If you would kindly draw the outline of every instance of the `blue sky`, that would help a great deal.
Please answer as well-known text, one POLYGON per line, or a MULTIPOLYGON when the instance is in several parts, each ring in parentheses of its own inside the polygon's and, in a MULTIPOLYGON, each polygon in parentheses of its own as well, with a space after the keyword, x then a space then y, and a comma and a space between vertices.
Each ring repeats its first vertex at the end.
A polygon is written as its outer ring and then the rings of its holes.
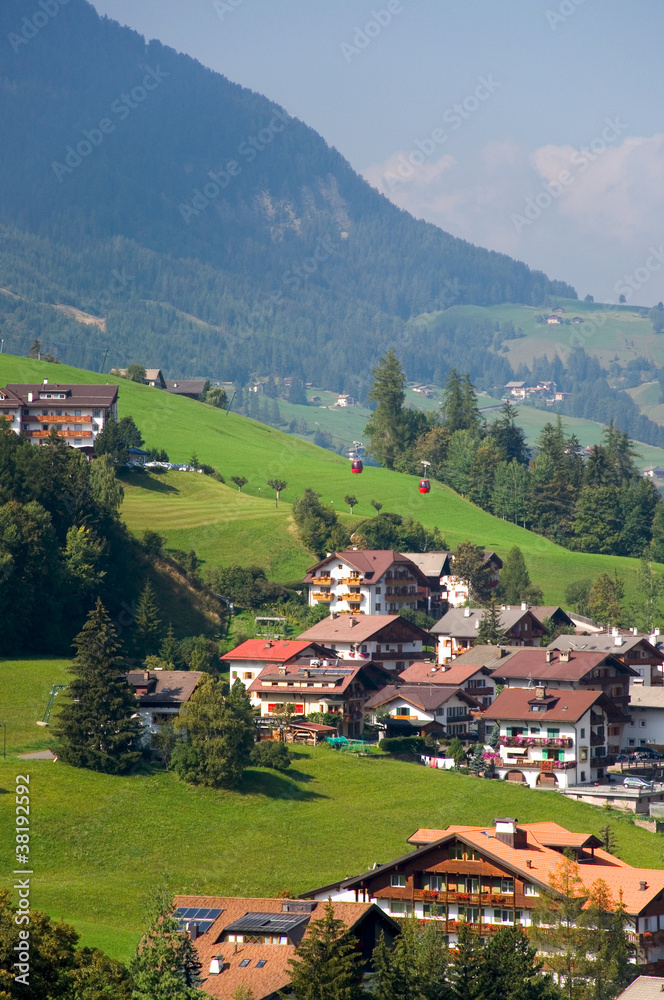
POLYGON ((193 56, 238 83, 266 95, 312 126, 373 184, 399 206, 471 242, 508 253, 575 285, 580 295, 615 302, 621 292, 633 303, 649 305, 664 298, 664 63, 662 52, 664 5, 658 0, 404 0, 149 0, 93 0, 98 11, 193 56))

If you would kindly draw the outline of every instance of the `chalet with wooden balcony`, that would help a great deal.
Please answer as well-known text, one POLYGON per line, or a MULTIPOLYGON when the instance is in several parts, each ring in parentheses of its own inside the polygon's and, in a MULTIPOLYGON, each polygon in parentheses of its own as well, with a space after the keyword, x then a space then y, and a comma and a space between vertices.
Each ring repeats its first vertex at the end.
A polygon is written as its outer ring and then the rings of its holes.
POLYGON ((329 616, 303 632, 297 639, 317 642, 334 651, 334 655, 351 662, 372 660, 395 674, 413 664, 426 662, 429 667, 434 654, 432 648, 435 642, 427 632, 398 615, 343 615, 333 612, 329 616))
POLYGON ((89 455, 93 455, 95 439, 110 417, 117 419, 118 386, 112 385, 70 385, 51 383, 46 378, 41 384, 10 384, 5 388, 0 388, 0 417, 8 420, 13 431, 36 445, 40 445, 54 432, 68 444, 89 455))
POLYGON ((651 635, 639 634, 636 629, 629 632, 622 632, 616 628, 608 632, 602 632, 589 635, 562 635, 549 644, 549 648, 559 650, 600 652, 612 655, 633 669, 634 675, 630 677, 630 685, 661 686, 664 682, 664 652, 656 645, 660 637, 656 634, 651 635))
POLYGON ((609 725, 608 736, 608 753, 615 754, 620 751, 623 728, 630 718, 630 680, 637 675, 634 669, 612 654, 600 651, 536 649, 524 649, 516 652, 495 668, 494 675, 497 682, 512 688, 530 687, 534 684, 546 684, 558 689, 594 690, 601 691, 611 700, 623 717, 622 721, 616 720, 609 725))
POLYGON ((403 609, 426 609, 429 595, 428 580, 417 566, 403 554, 388 550, 366 550, 353 549, 331 554, 311 569, 303 580, 309 591, 309 605, 314 606, 322 604, 336 613, 349 612, 369 615, 386 613, 397 614, 403 609))
MULTIPOLYGON (((438 637, 438 662, 444 664, 467 651, 475 644, 480 625, 487 611, 483 608, 451 608, 431 629, 431 634, 438 637)), ((502 606, 500 613, 500 627, 505 636, 505 642, 513 646, 539 646, 544 630, 541 622, 525 604, 517 608, 502 606)))
POLYGON ((474 721, 472 713, 482 710, 479 701, 459 687, 448 687, 440 685, 389 685, 368 699, 365 704, 365 711, 370 714, 373 722, 381 721, 385 726, 387 737, 431 734, 462 738, 467 737, 474 721))
POLYGON ((485 725, 500 724, 500 745, 493 761, 499 778, 529 785, 563 788, 600 781, 605 777, 606 768, 615 762, 615 755, 608 750, 609 730, 610 725, 622 725, 628 720, 602 691, 592 690, 555 689, 539 685, 525 688, 505 688, 483 715, 485 725))
MULTIPOLYGON (((251 684, 267 666, 274 671, 283 666, 294 663, 300 659, 310 660, 315 658, 320 660, 335 659, 336 655, 333 650, 320 643, 299 639, 292 640, 249 639, 221 657, 220 661, 229 668, 231 686, 236 679, 241 681, 245 688, 250 688, 251 684)), ((252 704, 257 708, 260 704, 260 698, 250 693, 252 704)))
POLYGON ((346 878, 302 894, 304 899, 374 902, 395 918, 413 914, 420 920, 435 920, 453 948, 462 921, 485 938, 503 926, 518 925, 528 929, 533 923, 533 911, 541 902, 542 894, 560 895, 552 886, 563 863, 563 851, 574 853, 574 870, 588 894, 599 878, 607 884, 615 907, 621 897, 626 913, 626 928, 636 948, 636 961, 650 970, 664 960, 664 870, 635 868, 601 848, 601 842, 592 834, 571 832, 554 822, 519 824, 514 818, 499 818, 492 827, 449 826, 445 829, 420 829, 408 839, 415 850, 354 877, 346 878))
POLYGON ((338 718, 338 734, 355 739, 364 732, 364 708, 367 698, 386 685, 390 679, 389 673, 380 666, 371 662, 352 663, 338 658, 300 657, 278 665, 266 665, 248 688, 252 702, 260 704, 261 717, 283 718, 293 716, 306 716, 312 713, 332 713, 338 718))
MULTIPOLYGON (((232 1000, 243 987, 254 1000, 279 1000, 288 989, 291 976, 290 960, 295 957, 295 949, 308 935, 311 922, 324 919, 326 903, 299 899, 207 896, 175 896, 174 915, 181 929, 188 932, 200 961, 203 995, 219 1000, 232 1000)), ((363 972, 372 972, 372 952, 383 934, 389 946, 400 932, 399 924, 375 904, 353 902, 332 902, 335 919, 342 921, 354 941, 361 960, 363 972)))
MULTIPOLYGON (((458 607, 466 603, 469 597, 468 585, 457 577, 454 570, 454 553, 450 551, 432 551, 424 553, 409 552, 403 554, 417 565, 427 578, 430 591, 428 606, 425 610, 432 615, 441 614, 449 607, 458 607)), ((484 562, 490 566, 489 585, 494 588, 499 583, 499 573, 503 563, 499 556, 494 551, 484 551, 484 562)))

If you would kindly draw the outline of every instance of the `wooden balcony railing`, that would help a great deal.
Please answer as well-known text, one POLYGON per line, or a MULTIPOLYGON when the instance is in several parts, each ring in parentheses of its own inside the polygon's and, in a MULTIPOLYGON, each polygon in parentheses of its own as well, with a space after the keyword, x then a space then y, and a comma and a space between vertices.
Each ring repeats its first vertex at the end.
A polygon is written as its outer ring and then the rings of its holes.
POLYGON ((312 595, 313 599, 318 601, 329 602, 334 599, 334 595, 328 592, 314 592, 312 595))
POLYGON ((92 416, 85 416, 79 415, 75 416, 71 415, 42 415, 32 414, 29 419, 35 419, 42 423, 85 423, 90 424, 92 421, 92 416))
POLYGON ((331 576, 320 576, 312 578, 312 583, 317 586, 329 586, 332 584, 333 580, 331 576))

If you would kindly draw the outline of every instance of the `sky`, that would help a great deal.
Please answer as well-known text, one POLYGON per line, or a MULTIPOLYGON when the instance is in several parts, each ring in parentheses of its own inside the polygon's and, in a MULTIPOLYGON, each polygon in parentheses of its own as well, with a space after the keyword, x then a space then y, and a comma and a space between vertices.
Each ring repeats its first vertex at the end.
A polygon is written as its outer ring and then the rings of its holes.
POLYGON ((401 208, 477 245, 504 252, 575 286, 581 298, 591 293, 597 301, 651 305, 664 299, 664 3, 654 0, 92 0, 98 11, 195 58, 233 81, 261 93, 314 128, 372 184, 401 208))

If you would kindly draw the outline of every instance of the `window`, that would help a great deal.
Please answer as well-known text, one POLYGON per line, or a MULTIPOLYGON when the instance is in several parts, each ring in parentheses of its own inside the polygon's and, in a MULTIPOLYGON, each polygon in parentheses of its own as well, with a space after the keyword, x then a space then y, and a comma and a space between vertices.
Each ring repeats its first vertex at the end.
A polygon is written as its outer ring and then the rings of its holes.
POLYGON ((585 739, 585 728, 581 728, 580 731, 580 737, 581 739, 585 739))
MULTIPOLYGON (((253 673, 251 672, 244 672, 243 675, 243 679, 246 680, 252 680, 253 678, 253 673)), ((237 674, 234 675, 237 677, 237 674)))
POLYGON ((397 915, 412 915, 412 903, 399 900, 391 900, 389 904, 391 913, 397 915))
POLYGON ((560 735, 560 730, 557 728, 547 728, 547 734, 548 738, 558 738, 560 735))
MULTIPOLYGON (((380 603, 376 603, 375 606, 376 611, 380 611, 381 609, 381 605, 380 603)), ((377 647, 377 651, 379 651, 379 647, 377 647)))
POLYGON ((500 880, 501 881, 500 892, 506 894, 514 894, 514 880, 511 878, 505 878, 500 880))
MULTIPOLYGON (((367 645, 366 644, 362 644, 364 645, 361 645, 360 649, 362 653, 366 653, 368 649, 367 645)), ((331 648, 335 648, 334 646, 331 648)))
POLYGON ((93 412, 93 417, 96 418, 100 418, 101 416, 101 412, 99 409, 95 409, 93 412))
POLYGON ((456 842, 450 846, 449 853, 449 859, 456 859, 463 860, 464 854, 464 845, 460 843, 456 842))
MULTIPOLYGON (((629 739, 628 741, 628 745, 631 747, 635 746, 635 740, 633 739, 629 739)), ((633 725, 633 723, 630 724, 633 725)))
POLYGON ((642 720, 639 720, 639 725, 641 728, 645 728, 646 726, 646 720, 642 720))
POLYGON ((445 887, 445 875, 429 875, 425 877, 425 886, 431 891, 444 891, 445 887))
POLYGON ((239 964, 239 968, 244 968, 248 967, 252 959, 248 959, 244 958, 246 959, 241 960, 239 964))
POLYGON ((480 911, 478 907, 464 906, 458 906, 458 920, 464 920, 468 923, 478 923, 479 919, 480 911))
POLYGON ((512 923, 512 914, 510 910, 504 909, 494 909, 493 914, 495 923, 512 923))
POLYGON ((375 594, 377 595, 381 595, 382 591, 382 588, 377 586, 375 589, 375 594))
POLYGON ((531 726, 529 732, 531 736, 539 736, 540 734, 540 728, 531 726))
POLYGON ((434 918, 445 919, 444 907, 441 908, 438 904, 423 902, 423 916, 434 918))
POLYGON ((81 410, 75 410, 75 416, 80 416, 82 415, 81 410))
POLYGON ((406 883, 406 878, 405 874, 393 873, 391 876, 391 880, 390 884, 394 887, 405 887, 406 883))
POLYGON ((580 780, 581 782, 585 782, 586 780, 586 773, 583 769, 580 773, 580 780))
POLYGON ((399 706, 397 709, 397 714, 400 715, 406 716, 410 716, 410 708, 407 706, 399 706))
POLYGON ((539 892, 536 886, 530 883, 524 883, 524 896, 539 896, 539 892))
POLYGON ((266 959, 262 959, 257 962, 256 967, 257 968, 262 968, 267 964, 267 960, 266 959))
POLYGON ((465 892, 474 894, 479 892, 479 879, 475 877, 465 877, 465 892))
POLYGON ((579 758, 580 762, 587 762, 588 758, 588 747, 580 747, 579 750, 579 758))

